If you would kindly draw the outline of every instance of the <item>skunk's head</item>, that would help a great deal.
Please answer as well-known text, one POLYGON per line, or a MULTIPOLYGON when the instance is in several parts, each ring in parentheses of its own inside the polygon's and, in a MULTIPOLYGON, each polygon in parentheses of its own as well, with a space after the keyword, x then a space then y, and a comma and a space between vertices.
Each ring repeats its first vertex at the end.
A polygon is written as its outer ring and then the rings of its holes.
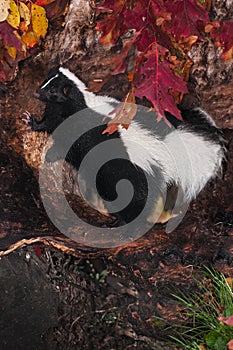
POLYGON ((47 78, 37 90, 35 96, 45 103, 64 104, 71 104, 77 107, 75 111, 80 110, 87 107, 85 103, 84 95, 84 91, 86 88, 84 84, 75 76, 76 80, 80 82, 79 86, 77 86, 77 82, 72 81, 72 74, 69 70, 62 68, 56 69, 58 70, 53 70, 49 73, 47 78))
POLYGON ((68 69, 61 67, 50 72, 47 78, 38 89, 35 94, 35 97, 43 101, 46 105, 44 116, 40 125, 34 121, 34 130, 39 131, 47 131, 51 133, 67 118, 75 113, 87 108, 89 108, 102 115, 107 115, 116 105, 117 101, 110 97, 104 96, 98 96, 88 90, 85 84, 74 74, 68 69))

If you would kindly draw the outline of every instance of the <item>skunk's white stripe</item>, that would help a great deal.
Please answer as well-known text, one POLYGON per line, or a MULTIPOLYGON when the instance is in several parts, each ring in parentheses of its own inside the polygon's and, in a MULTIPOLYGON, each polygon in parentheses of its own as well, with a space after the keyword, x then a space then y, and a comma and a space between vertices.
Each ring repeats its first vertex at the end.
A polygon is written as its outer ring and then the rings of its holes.
POLYGON ((193 110, 198 110, 200 114, 202 114, 206 119, 209 123, 210 124, 215 127, 218 128, 215 122, 209 114, 201 109, 202 108, 198 107, 193 110))
POLYGON ((82 93, 84 97, 87 107, 102 115, 108 115, 114 108, 114 104, 116 104, 120 102, 118 101, 113 98, 106 96, 99 96, 89 91, 87 91, 87 88, 85 84, 74 74, 68 69, 67 69, 60 67, 59 70, 60 72, 73 82, 82 93))
POLYGON ((59 76, 57 73, 56 75, 52 77, 52 78, 47 81, 49 82, 46 82, 43 86, 42 84, 41 89, 45 88, 50 82, 59 76))
POLYGON ((73 82, 74 82, 77 87, 82 93, 87 92, 86 90, 87 88, 85 84, 73 73, 68 69, 61 67, 60 66, 59 70, 62 74, 66 76, 67 78, 73 82))
MULTIPOLYGON (((167 184, 174 182, 181 187, 185 195, 185 200, 189 201, 194 198, 206 184, 211 177, 215 176, 221 165, 224 156, 222 148, 219 144, 206 140, 201 136, 183 129, 178 129, 173 131, 162 141, 148 130, 142 127, 139 123, 132 121, 127 131, 119 126, 121 138, 125 146, 131 161, 140 167, 145 171, 153 175, 153 165, 160 168, 167 184)), ((98 96, 91 92, 87 91, 87 87, 77 76, 67 69, 60 67, 59 71, 72 81, 82 93, 87 106, 98 113, 112 118, 115 116, 108 114, 114 109, 113 105, 120 102, 108 96, 98 96)), ((206 118, 211 125, 216 126, 211 117, 200 109, 199 110, 206 118)))

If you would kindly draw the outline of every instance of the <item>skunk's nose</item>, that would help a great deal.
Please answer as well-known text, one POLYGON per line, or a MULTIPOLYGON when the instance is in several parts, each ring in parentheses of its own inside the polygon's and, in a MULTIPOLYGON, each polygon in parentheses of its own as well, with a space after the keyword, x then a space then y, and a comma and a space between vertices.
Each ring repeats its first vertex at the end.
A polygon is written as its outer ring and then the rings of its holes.
POLYGON ((38 99, 39 99, 40 95, 36 90, 33 94, 34 97, 38 99))

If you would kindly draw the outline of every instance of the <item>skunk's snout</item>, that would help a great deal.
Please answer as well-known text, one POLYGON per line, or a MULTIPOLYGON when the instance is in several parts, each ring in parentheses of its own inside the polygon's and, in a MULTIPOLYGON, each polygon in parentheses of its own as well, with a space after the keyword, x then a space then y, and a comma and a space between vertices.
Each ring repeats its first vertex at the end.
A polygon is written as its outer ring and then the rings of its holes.
POLYGON ((33 97, 39 99, 40 98, 40 94, 36 91, 33 93, 33 97))
POLYGON ((46 93, 43 89, 39 88, 34 92, 34 97, 38 99, 43 102, 47 102, 47 97, 46 93))

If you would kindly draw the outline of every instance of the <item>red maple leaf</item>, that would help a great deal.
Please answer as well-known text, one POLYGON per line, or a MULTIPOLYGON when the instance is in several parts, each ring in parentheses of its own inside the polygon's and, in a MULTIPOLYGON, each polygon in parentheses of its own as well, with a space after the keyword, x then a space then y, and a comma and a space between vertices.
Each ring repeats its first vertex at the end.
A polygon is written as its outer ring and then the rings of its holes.
POLYGON ((217 46, 224 46, 224 50, 222 54, 222 58, 225 60, 233 58, 233 34, 232 36, 233 28, 233 22, 225 22, 221 24, 221 22, 211 22, 206 25, 205 31, 210 32, 211 37, 215 40, 216 47, 217 46))
POLYGON ((165 118, 166 118, 164 111, 168 111, 179 119, 182 119, 180 112, 177 107, 174 99, 170 93, 171 89, 185 93, 187 92, 186 83, 170 69, 169 63, 164 57, 164 55, 167 50, 157 44, 157 50, 153 50, 149 51, 146 55, 146 60, 141 66, 137 74, 137 78, 135 80, 135 96, 141 98, 146 97, 152 104, 158 113, 165 118))
POLYGON ((136 2, 136 6, 132 8, 128 8, 123 12, 125 26, 129 29, 134 29, 138 32, 146 28, 150 28, 150 32, 155 31, 157 27, 156 20, 157 18, 161 18, 165 19, 170 20, 170 14, 166 10, 163 0, 150 0, 152 1, 145 0, 141 0, 136 2))
POLYGON ((166 9, 171 12, 173 17, 172 20, 172 30, 175 36, 179 38, 182 36, 189 36, 196 35, 200 37, 200 33, 198 29, 198 22, 201 21, 208 22, 208 12, 195 0, 169 0, 165 2, 166 9))
POLYGON ((162 0, 150 0, 152 1, 145 0, 141 0, 143 1, 138 1, 133 9, 126 9, 123 14, 124 18, 124 24, 127 29, 135 29, 137 35, 136 46, 139 51, 146 51, 151 44, 157 40, 160 44, 166 47, 170 44, 169 36, 156 25, 156 18, 169 18, 169 14, 165 11, 165 7, 162 0))
POLYGON ((124 23, 123 11, 127 5, 127 1, 122 0, 114 1, 109 0, 104 2, 104 6, 99 6, 98 9, 97 13, 100 12, 106 12, 110 14, 103 19, 98 21, 97 26, 96 24, 96 29, 102 32, 101 41, 104 44, 111 43, 113 44, 126 30, 127 29, 124 23))
POLYGON ((114 44, 117 39, 125 32, 125 26, 124 28, 123 18, 117 18, 114 13, 114 15, 110 15, 106 18, 102 20, 98 21, 97 26, 96 24, 96 29, 102 32, 101 39, 100 39, 103 44, 111 43, 114 44))
POLYGON ((126 1, 124 0, 104 0, 99 3, 96 10, 96 14, 109 12, 110 13, 114 11, 116 11, 124 5, 126 1))
POLYGON ((57 0, 53 1, 47 0, 37 0, 35 4, 39 4, 40 1, 47 1, 47 4, 44 4, 43 7, 44 7, 46 11, 47 17, 49 20, 53 20, 59 17, 64 11, 68 2, 68 0, 57 0))
POLYGON ((224 22, 221 28, 221 32, 220 39, 225 48, 224 53, 223 51, 222 56, 224 59, 228 59, 233 58, 233 22, 224 22))
POLYGON ((172 69, 176 68, 182 71, 187 56, 181 54, 182 48, 179 47, 181 37, 200 37, 200 33, 203 29, 202 21, 208 21, 208 12, 195 0, 107 0, 101 2, 98 8, 100 13, 105 13, 106 17, 98 22, 97 29, 102 31, 101 43, 115 43, 123 33, 132 28, 136 32, 131 43, 127 44, 123 49, 123 53, 112 62, 117 66, 113 74, 125 71, 127 56, 133 42, 137 48, 135 61, 132 69, 133 75, 132 87, 135 88, 135 96, 141 98, 146 97, 152 104, 158 113, 166 119, 165 112, 166 110, 181 120, 181 114, 177 107, 173 95, 177 92, 187 93, 187 89, 186 84, 179 75, 176 75, 172 69), (168 51, 170 51, 170 56, 174 56, 172 68, 167 59, 168 51), (177 51, 180 56, 175 59, 177 51), (123 60, 121 65, 119 59, 123 60))
POLYGON ((144 0, 137 2, 133 9, 130 8, 125 10, 123 14, 124 18, 124 21, 128 29, 135 29, 136 31, 140 31, 146 24, 146 20, 147 16, 146 16, 148 4, 148 0, 146 5, 145 7, 144 0))
POLYGON ((114 67, 115 67, 114 72, 113 70, 112 75, 116 75, 122 73, 124 73, 126 69, 126 59, 132 46, 135 42, 137 38, 137 35, 132 38, 128 40, 123 43, 123 49, 120 53, 115 55, 112 59, 113 68, 114 67))
POLYGON ((138 37, 136 41, 136 45, 138 50, 139 51, 143 52, 148 50, 149 46, 151 46, 156 40, 155 34, 149 29, 149 28, 145 27, 139 32, 138 37))

